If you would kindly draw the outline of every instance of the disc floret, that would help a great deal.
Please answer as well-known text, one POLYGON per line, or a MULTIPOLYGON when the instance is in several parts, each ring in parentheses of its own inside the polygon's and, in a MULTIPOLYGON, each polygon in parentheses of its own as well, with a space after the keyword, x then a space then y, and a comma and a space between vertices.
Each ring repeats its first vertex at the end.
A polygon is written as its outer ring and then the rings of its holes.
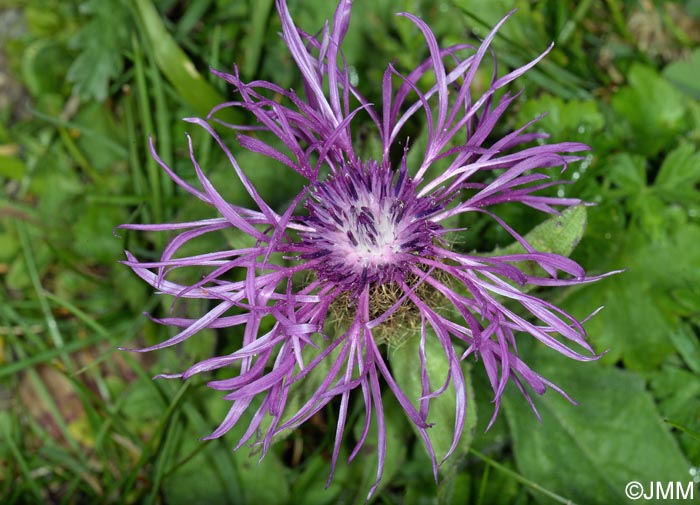
POLYGON ((416 256, 428 251, 439 227, 430 221, 430 217, 443 208, 428 197, 417 197, 414 184, 404 169, 396 171, 371 161, 353 168, 344 167, 313 187, 306 207, 310 215, 305 221, 308 230, 302 233, 303 243, 308 250, 302 257, 316 260, 316 270, 321 279, 340 284, 347 290, 358 291, 368 284, 384 284, 405 279, 408 272, 407 266, 416 262, 416 256))

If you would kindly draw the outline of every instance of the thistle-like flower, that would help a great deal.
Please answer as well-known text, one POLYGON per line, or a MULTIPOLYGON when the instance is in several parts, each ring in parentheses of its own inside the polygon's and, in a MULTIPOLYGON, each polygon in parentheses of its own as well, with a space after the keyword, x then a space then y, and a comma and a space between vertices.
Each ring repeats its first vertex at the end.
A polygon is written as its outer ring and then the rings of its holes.
POLYGON ((352 82, 340 49, 350 21, 351 0, 340 0, 331 22, 315 37, 294 25, 285 0, 277 0, 283 38, 303 78, 303 94, 264 81, 242 82, 235 67, 232 74, 212 71, 233 86, 238 100, 217 105, 208 119, 185 119, 207 131, 223 151, 256 208, 250 210, 224 200, 199 166, 189 139, 191 158, 201 189, 184 181, 152 151, 155 159, 180 188, 212 207, 219 217, 186 223, 121 226, 129 230, 178 231, 156 262, 142 262, 127 252, 126 265, 160 292, 181 299, 207 299, 211 309, 196 320, 170 316, 156 321, 182 329, 167 341, 138 351, 150 351, 178 344, 206 328, 236 328, 243 344, 235 352, 196 363, 183 373, 163 376, 185 378, 223 368, 230 377, 208 383, 232 403, 228 414, 209 439, 227 433, 250 409, 249 425, 237 448, 251 440, 262 445, 263 455, 276 435, 300 425, 336 399, 337 423, 330 481, 336 465, 354 390, 363 401, 367 419, 351 460, 365 441, 373 417, 377 424, 378 475, 370 495, 382 478, 386 441, 382 394, 393 394, 426 444, 437 477, 438 460, 429 438, 428 409, 434 398, 446 393, 448 383, 456 396, 454 426, 435 428, 455 432, 445 459, 455 450, 462 434, 467 406, 462 360, 479 358, 494 390, 495 418, 506 383, 513 380, 529 400, 528 389, 542 395, 547 387, 562 391, 529 368, 518 356, 516 339, 529 335, 570 358, 583 361, 598 358, 586 341, 582 323, 552 304, 527 292, 527 286, 565 286, 597 280, 569 258, 537 250, 488 208, 507 201, 555 214, 555 208, 580 204, 580 200, 542 195, 540 191, 558 183, 546 175, 552 167, 564 168, 589 147, 573 142, 546 144, 542 134, 524 132, 530 123, 493 142, 487 139, 517 94, 495 94, 536 64, 548 51, 525 66, 493 79, 480 97, 473 96, 472 81, 506 15, 477 48, 466 44, 440 47, 430 28, 413 14, 401 13, 424 37, 429 55, 419 66, 404 75, 389 64, 380 84, 382 104, 369 103, 352 82), (211 122, 236 131, 240 147, 276 161, 283 172, 293 170, 307 181, 284 210, 272 208, 259 194, 211 122), (523 246, 524 253, 481 256, 453 250, 450 237, 463 231, 448 228, 449 219, 464 213, 479 213, 495 221, 523 246), (386 349, 394 335, 421 340, 415 360, 423 396, 409 396, 393 376, 386 349), (182 252, 195 238, 234 229, 250 237, 250 247, 215 251, 193 256, 182 252), (354 126, 357 117, 365 114, 376 127, 382 150, 371 160, 357 153, 354 126), (444 382, 432 384, 426 369, 425 343, 429 338, 438 341, 450 370, 444 382), (424 123, 427 139, 416 164, 408 162, 409 142, 404 126, 416 116, 424 123), (253 115, 255 126, 240 126, 216 120, 216 112, 231 107, 253 115), (317 371, 307 397, 291 405, 290 391, 317 371), (199 280, 190 284, 170 280, 174 272, 195 269, 199 280), (525 263, 538 265, 541 275, 518 267, 525 263), (538 138, 538 146, 521 147, 538 138), (405 145, 397 158, 395 146, 405 145))

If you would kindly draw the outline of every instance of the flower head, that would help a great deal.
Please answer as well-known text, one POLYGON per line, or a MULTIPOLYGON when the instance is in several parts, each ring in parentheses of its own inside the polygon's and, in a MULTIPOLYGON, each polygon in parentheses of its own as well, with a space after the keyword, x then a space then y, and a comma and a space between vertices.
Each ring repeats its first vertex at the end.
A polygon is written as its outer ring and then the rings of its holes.
POLYGON ((480 359, 494 390, 495 418, 506 383, 513 380, 529 400, 528 388, 541 395, 548 386, 562 392, 519 359, 515 340, 529 335, 574 360, 596 359, 581 322, 552 304, 527 292, 526 286, 564 286, 593 281, 577 263, 563 256, 538 251, 489 208, 507 201, 555 214, 555 208, 580 204, 580 200, 542 195, 541 190, 561 182, 550 180, 547 169, 566 166, 589 147, 573 142, 520 147, 546 135, 525 133, 526 125, 493 142, 487 139, 516 95, 497 93, 544 57, 499 77, 495 71, 489 87, 479 96, 473 96, 472 81, 506 15, 477 48, 464 44, 440 47, 430 28, 415 15, 401 13, 424 37, 430 56, 408 74, 388 65, 380 84, 382 104, 369 103, 352 83, 340 49, 349 25, 351 0, 340 0, 332 21, 315 37, 296 27, 284 0, 276 0, 284 38, 303 80, 303 94, 263 81, 243 82, 236 68, 231 74, 212 71, 233 86, 238 99, 216 106, 207 120, 191 118, 185 120, 207 131, 220 146, 256 208, 246 209, 224 199, 199 167, 190 139, 191 160, 202 189, 185 182, 159 158, 152 145, 153 156, 180 188, 214 208, 219 217, 186 223, 122 226, 130 230, 177 231, 157 262, 142 262, 128 252, 125 263, 159 291, 179 299, 209 299, 211 309, 196 320, 170 316, 157 321, 182 329, 172 339, 139 351, 149 351, 178 344, 206 328, 239 328, 243 345, 231 354, 206 359, 171 377, 186 378, 222 368, 231 377, 213 381, 208 386, 226 392, 225 399, 232 402, 229 413, 210 438, 224 435, 249 410, 254 413, 238 447, 255 437, 265 452, 276 435, 302 424, 330 402, 337 399, 338 417, 331 473, 335 467, 353 393, 364 402, 367 422, 351 459, 365 442, 373 416, 376 420, 378 440, 377 486, 381 478, 385 455, 385 429, 382 393, 393 394, 427 445, 436 475, 439 462, 430 442, 428 416, 431 400, 446 393, 448 383, 456 395, 452 445, 444 457, 454 451, 462 433, 467 405, 461 360, 480 359), (211 122, 236 131, 239 145, 301 175, 306 181, 285 209, 273 209, 257 191, 211 122), (449 219, 464 213, 479 213, 495 221, 523 246, 524 253, 495 256, 467 254, 450 247, 450 236, 464 232, 448 228, 449 219), (399 332, 422 341, 414 363, 424 391, 420 398, 410 397, 394 378, 385 350, 399 332), (251 237, 251 246, 188 256, 183 247, 200 236, 221 233, 231 228, 251 237), (382 150, 375 158, 363 157, 355 148, 354 124, 358 115, 367 115, 375 126, 382 150), (443 384, 430 384, 423 347, 427 338, 438 340, 450 369, 443 384), (425 123, 427 140, 417 163, 407 162, 411 146, 404 127, 416 115, 425 123), (236 108, 254 116, 255 127, 219 122, 214 115, 223 108, 236 108), (292 388, 320 370, 301 404, 288 402, 292 388), (195 269, 199 280, 188 284, 171 280, 174 271, 195 269), (541 275, 519 267, 524 263, 540 265, 541 275), (401 142, 405 147, 398 159, 392 154, 401 142))
POLYGON ((428 219, 443 208, 430 197, 419 197, 405 167, 396 170, 371 162, 338 167, 324 182, 314 184, 306 205, 309 215, 304 221, 309 230, 301 232, 302 244, 308 249, 300 258, 317 260, 314 267, 318 277, 358 294, 367 286, 404 281, 417 255, 429 252, 439 227, 428 219))

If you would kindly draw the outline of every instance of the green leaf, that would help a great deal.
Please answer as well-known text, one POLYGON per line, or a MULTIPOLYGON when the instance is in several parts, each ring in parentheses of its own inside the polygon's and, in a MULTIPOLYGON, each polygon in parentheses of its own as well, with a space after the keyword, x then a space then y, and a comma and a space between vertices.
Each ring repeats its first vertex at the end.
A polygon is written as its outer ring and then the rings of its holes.
POLYGON ((622 190, 625 195, 635 196, 647 188, 646 165, 646 159, 642 156, 626 153, 611 156, 607 161, 606 166, 609 167, 606 171, 607 178, 614 184, 622 190))
POLYGON ((0 177, 16 180, 20 180, 24 175, 26 168, 24 161, 19 158, 12 156, 6 156, 0 155, 0 177))
POLYGON ((617 256, 608 258, 607 268, 627 268, 624 272, 613 277, 577 289, 562 305, 563 309, 581 319, 603 305, 603 310, 585 324, 592 342, 599 351, 609 351, 602 359, 611 364, 621 360, 627 369, 651 371, 658 367, 666 357, 675 352, 675 347, 668 336, 677 331, 688 310, 679 305, 674 296, 678 291, 700 283, 700 250, 696 245, 700 240, 700 227, 687 224, 674 227, 673 233, 661 235, 654 243, 642 232, 628 231, 624 246, 617 256))
MULTIPOLYGON (((289 503, 290 495, 290 485, 286 477, 288 469, 284 465, 279 454, 280 447, 273 445, 267 453, 264 458, 260 459, 260 446, 251 446, 250 442, 234 452, 232 448, 236 446, 247 429, 254 412, 259 405, 256 400, 236 425, 220 439, 220 443, 228 449, 230 457, 235 468, 235 475, 230 475, 226 478, 235 479, 243 496, 238 500, 231 500, 236 503, 255 504, 272 503, 289 503)), ((206 404, 205 408, 208 418, 217 419, 224 419, 231 402, 223 402, 218 394, 206 397, 206 404)), ((207 444, 218 443, 211 441, 207 444)))
MULTIPOLYGON (((277 454, 271 451, 260 461, 259 454, 242 449, 234 453, 234 460, 243 488, 244 498, 243 503, 259 504, 268 503, 290 503, 290 487, 286 477, 287 470, 277 454)), ((247 426, 241 424, 240 428, 244 430, 247 426)))
POLYGON ((101 102, 107 98, 109 82, 120 74, 123 66, 122 55, 125 46, 128 40, 128 13, 124 0, 113 1, 97 0, 91 0, 82 4, 82 9, 92 15, 91 20, 83 25, 71 42, 71 46, 81 50, 68 70, 67 79, 75 84, 75 90, 81 97, 101 102))
POLYGON ((106 206, 95 203, 91 203, 84 206, 81 214, 75 221, 72 227, 73 235, 73 246, 78 254, 93 261, 101 261, 106 263, 120 256, 122 249, 122 244, 114 239, 111 232, 116 226, 127 220, 124 209, 114 206, 106 206))
MULTIPOLYGON (((521 473, 530 480, 577 503, 592 504, 628 503, 625 497, 625 485, 631 481, 689 482, 689 465, 670 433, 662 424, 652 398, 645 390, 644 380, 637 375, 614 368, 608 369, 599 364, 572 362, 546 351, 541 351, 526 359, 529 365, 565 390, 581 404, 575 406, 551 390, 535 401, 542 418, 540 423, 528 404, 514 388, 510 388, 504 403, 507 418, 513 434, 515 458, 521 473)), ((537 500, 544 504, 551 502, 538 494, 537 500)))
MULTIPOLYGON (((274 208, 285 208, 304 185, 304 179, 295 172, 286 173, 284 177, 280 177, 280 164, 270 159, 246 150, 242 150, 236 154, 236 159, 253 185, 261 195, 265 195, 266 201, 274 208)), ((221 188, 222 196, 243 205, 255 205, 252 199, 239 185, 231 184, 231 165, 227 162, 219 166, 211 175, 210 179, 217 188, 221 188)), ((284 152, 284 147, 280 142, 278 146, 272 142, 273 146, 284 152)))
POLYGON ((130 385, 128 389, 124 393, 127 397, 119 414, 130 421, 134 421, 135 426, 139 426, 151 435, 154 427, 152 422, 163 415, 164 409, 163 401, 157 390, 146 380, 138 380, 130 385))
MULTIPOLYGON (((552 217, 535 227, 525 235, 525 239, 537 250, 541 252, 549 252, 565 256, 569 256, 579 242, 585 230, 587 213, 585 206, 580 205, 564 210, 560 215, 552 217)), ((519 252, 525 252, 524 248, 517 242, 498 252, 508 254, 519 252)))
POLYGON ((700 286, 694 285, 688 285, 688 286, 676 288, 671 294, 674 301, 686 317, 695 316, 696 320, 700 322, 698 307, 700 307, 700 286))
POLYGON ((42 95, 60 92, 63 88, 66 68, 70 62, 70 58, 66 49, 50 39, 39 39, 27 47, 22 56, 21 67, 23 81, 33 96, 38 97, 42 95))
MULTIPOLYGON (((590 321, 587 326, 590 337, 599 351, 609 351, 604 360, 610 363, 620 359, 629 370, 653 370, 675 349, 668 339, 668 333, 674 330, 672 322, 667 319, 657 302, 653 284, 640 279, 638 273, 628 270, 617 278, 604 281, 605 286, 589 292, 576 294, 579 301, 591 302, 596 307, 604 306, 603 311, 590 321)), ((595 308, 590 305, 586 313, 590 313, 595 308)))
MULTIPOLYGON (((292 385, 286 402, 286 406, 284 414, 278 425, 281 425, 293 417, 299 410, 316 392, 330 372, 333 363, 337 358, 343 346, 339 345, 323 359, 303 378, 292 385)), ((327 340, 323 340, 319 343, 319 350, 315 349, 310 346, 306 346, 302 351, 302 359, 305 364, 309 364, 314 358, 331 343, 327 340)), ((291 434, 293 430, 289 429, 285 429, 274 437, 272 441, 277 442, 284 439, 291 434)), ((263 420, 259 429, 260 433, 266 433, 272 419, 267 415, 263 420)))
POLYGON ((671 340, 686 364, 690 369, 700 376, 700 340, 693 330, 689 325, 684 324, 676 331, 670 334, 671 340))
MULTIPOLYGON (((671 210, 662 199, 648 191, 638 193, 637 198, 631 198, 628 204, 629 209, 634 221, 638 224, 639 229, 644 231, 645 235, 650 238, 653 243, 660 243, 665 241, 669 230, 672 229, 674 222, 671 210)), ((630 235, 635 232, 631 230, 630 235)))
MULTIPOLYGON (((229 496, 225 487, 222 483, 222 479, 226 479, 231 477, 221 475, 215 465, 211 464, 211 459, 216 458, 222 459, 231 457, 223 447, 211 447, 206 454, 200 453, 179 468, 164 480, 163 489, 167 503, 174 505, 202 505, 232 502, 235 496, 229 496)), ((202 442, 194 439, 194 443, 202 444, 202 442)), ((187 443, 186 447, 191 447, 191 443, 187 443)))
POLYGON ((697 414, 700 410, 700 379, 698 375, 674 366, 666 366, 661 370, 657 371, 651 376, 650 387, 657 400, 659 410, 670 425, 677 427, 684 427, 678 435, 678 439, 690 461, 697 462, 700 457, 700 444, 694 433, 700 432, 700 419, 697 414))
MULTIPOLYGON (((123 130, 123 126, 118 123, 109 108, 104 104, 91 103, 82 106, 73 119, 71 126, 79 134, 76 143, 90 165, 101 174, 106 172, 113 177, 121 175, 118 170, 120 166, 115 162, 125 158, 127 151, 123 146, 127 146, 127 139, 123 130)), ((112 194, 116 193, 120 188, 111 180, 109 186, 112 194)))
MULTIPOLYGON (((453 380, 441 395, 431 400, 427 422, 434 425, 427 431, 439 463, 442 460, 452 445, 455 423, 455 409, 457 401, 466 402, 466 416, 462 436, 452 457, 455 460, 466 454, 470 446, 476 424, 476 410, 470 372, 467 363, 463 361, 462 368, 466 386, 465 398, 456 399, 453 380)), ((399 346, 390 350, 389 356, 394 379, 417 409, 419 408, 419 398, 423 396, 421 380, 420 339, 418 335, 408 338, 399 346)), ((425 345, 426 365, 431 392, 440 388, 445 382, 449 369, 449 364, 443 348, 433 331, 427 331, 425 345)), ((417 434, 417 427, 412 425, 417 434)))
POLYGON ((604 118, 598 108, 598 104, 593 99, 565 101, 558 97, 546 94, 524 103, 517 116, 517 124, 524 124, 543 114, 547 114, 533 126, 539 130, 553 134, 553 140, 558 141, 562 140, 571 141, 591 142, 594 138, 595 134, 601 130, 605 124, 604 118))
POLYGON ((700 74, 700 48, 694 50, 689 60, 678 60, 671 63, 663 70, 663 74, 667 79, 678 87, 682 91, 694 98, 700 100, 700 81, 697 79, 700 74))
MULTIPOLYGON (((528 233, 524 237, 537 251, 557 254, 568 257, 579 243, 585 231, 587 216, 586 206, 580 205, 565 210, 559 215, 550 218, 536 226, 528 233)), ((526 252, 523 246, 517 241, 504 248, 497 248, 490 254, 497 255, 522 254, 526 252)), ((523 272, 529 275, 542 275, 542 269, 534 262, 524 262, 519 266, 523 272)))
POLYGON ((661 197, 670 202, 679 202, 683 203, 700 202, 700 195, 697 190, 700 183, 700 153, 696 152, 694 146, 686 143, 681 145, 669 153, 664 160, 655 181, 654 190, 658 192, 661 197))
MULTIPOLYGON (((383 489, 387 487, 403 466, 407 455, 407 434, 409 430, 404 412, 389 390, 383 396, 384 418, 386 433, 386 454, 381 482, 375 491, 375 495, 379 495, 383 489)), ((368 434, 362 449, 353 461, 347 476, 360 476, 362 484, 357 486, 357 480, 343 482, 345 489, 354 489, 355 503, 364 501, 376 479, 378 456, 377 452, 378 442, 376 418, 376 414, 372 419, 368 434)), ((355 439, 359 440, 365 423, 365 419, 362 414, 358 419, 353 428, 355 439)))
POLYGON ((687 98, 653 69, 639 64, 632 64, 628 74, 629 85, 622 88, 612 97, 611 104, 613 109, 627 121, 627 147, 631 151, 651 156, 674 143, 686 125, 685 116, 687 112, 687 98))
MULTIPOLYGON (((295 477, 291 493, 295 498, 295 502, 307 505, 331 505, 341 502, 338 498, 344 488, 343 482, 348 480, 348 466, 340 463, 336 468, 333 480, 326 489, 326 480, 330 470, 327 455, 318 452, 304 459, 302 470, 295 477)), ((355 480, 352 487, 357 488, 355 480)), ((341 451, 341 459, 343 454, 341 451)))

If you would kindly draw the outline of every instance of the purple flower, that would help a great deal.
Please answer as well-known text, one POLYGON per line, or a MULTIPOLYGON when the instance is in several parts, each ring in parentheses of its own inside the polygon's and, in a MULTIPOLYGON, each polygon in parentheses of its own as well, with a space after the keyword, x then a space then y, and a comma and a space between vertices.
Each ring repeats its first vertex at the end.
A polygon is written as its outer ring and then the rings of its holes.
POLYGON ((156 321, 182 329, 167 341, 138 351, 150 351, 178 344, 206 328, 237 328, 243 343, 235 352, 196 363, 183 373, 163 376, 183 378, 224 368, 231 377, 208 383, 233 403, 225 419, 208 439, 226 434, 249 409, 253 416, 237 448, 253 439, 265 453, 276 435, 300 425, 337 398, 338 417, 331 469, 332 478, 346 425, 351 394, 356 391, 366 410, 365 427, 350 458, 355 456, 367 437, 372 417, 376 420, 378 444, 377 478, 370 495, 381 479, 385 457, 386 435, 382 399, 385 388, 391 391, 426 444, 437 477, 438 460, 429 437, 428 411, 431 401, 452 386, 456 398, 455 425, 436 429, 454 429, 453 443, 445 458, 455 450, 462 433, 467 407, 462 361, 470 357, 483 363, 494 392, 494 420, 507 382, 514 381, 532 405, 526 386, 541 395, 547 387, 563 392, 531 369, 519 358, 515 339, 529 335, 570 358, 583 361, 598 357, 588 344, 582 323, 547 301, 527 293, 527 286, 567 286, 593 281, 577 263, 563 256, 538 251, 488 208, 500 203, 520 203, 552 215, 556 208, 581 204, 578 199, 543 196, 540 191, 560 182, 549 179, 548 168, 565 167, 589 147, 579 143, 544 144, 542 134, 523 133, 528 124, 493 142, 487 139, 516 95, 495 95, 546 55, 498 78, 495 71, 489 87, 479 96, 471 95, 474 77, 506 15, 477 48, 464 44, 441 48, 429 27, 413 14, 400 13, 423 34, 430 56, 410 73, 402 74, 389 63, 380 84, 382 104, 369 103, 353 84, 339 48, 349 27, 351 0, 341 0, 331 22, 315 37, 296 28, 284 0, 277 0, 283 38, 303 78, 303 94, 264 81, 242 82, 235 67, 232 74, 212 72, 232 85, 239 99, 217 106, 208 118, 236 132, 240 147, 277 161, 282 171, 292 170, 307 180, 285 209, 273 209, 256 190, 219 134, 204 119, 185 119, 207 131, 219 145, 256 208, 247 209, 225 201, 198 165, 190 139, 191 158, 201 189, 186 183, 152 151, 156 161, 181 188, 215 209, 219 217, 186 223, 121 226, 129 230, 177 231, 157 262, 142 262, 127 252, 126 265, 160 292, 181 299, 207 299, 210 310, 197 319, 167 317, 156 321), (524 253, 495 256, 468 254, 450 248, 450 237, 463 231, 448 228, 448 220, 463 213, 479 213, 497 222, 523 246, 524 253), (409 397, 393 377, 385 352, 393 334, 402 332, 421 341, 415 361, 424 396, 409 397), (232 229, 250 237, 250 246, 191 255, 183 251, 196 238, 232 229), (382 150, 373 160, 356 152, 355 117, 366 114, 376 127, 382 150), (429 384, 425 354, 425 339, 438 339, 450 369, 445 384, 429 384), (427 141, 419 164, 408 164, 409 141, 403 127, 415 116, 427 127, 427 141), (255 127, 229 124, 211 118, 223 108, 241 109, 255 117, 255 127), (292 389, 316 372, 313 387, 301 401, 289 402, 292 389), (184 270, 195 271, 198 281, 186 284, 172 279, 184 270), (542 276, 532 275, 517 267, 525 262, 541 266, 542 276), (392 148, 404 142, 403 157, 392 159, 392 148), (451 308, 447 312, 437 307, 436 298, 451 308), (539 138, 537 147, 518 147, 539 138))

